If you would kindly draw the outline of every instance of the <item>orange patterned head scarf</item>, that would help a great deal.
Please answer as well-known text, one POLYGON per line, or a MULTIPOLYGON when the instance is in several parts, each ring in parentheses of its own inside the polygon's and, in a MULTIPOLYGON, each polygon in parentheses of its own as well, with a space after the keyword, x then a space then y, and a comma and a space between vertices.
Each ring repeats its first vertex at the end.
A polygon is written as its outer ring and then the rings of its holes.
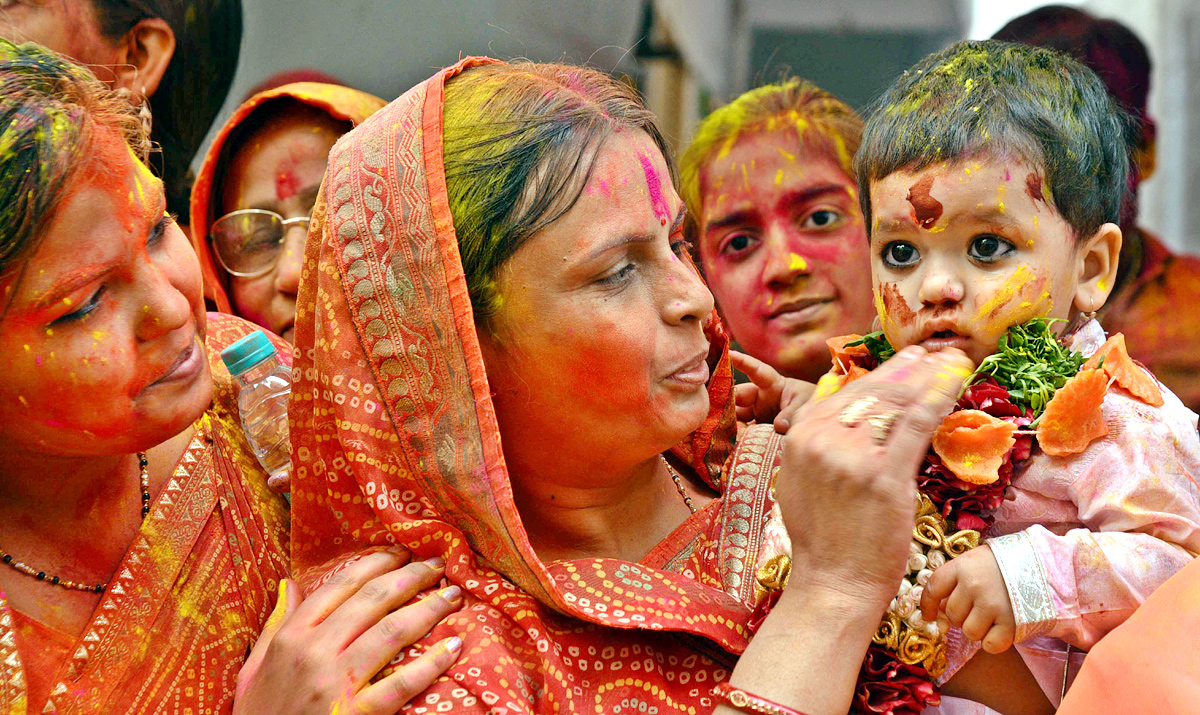
MULTIPOLYGON (((478 648, 523 654, 526 670, 540 660, 540 673, 558 672, 551 680, 566 688, 574 662, 563 648, 571 643, 629 648, 650 631, 669 631, 717 644, 725 653, 741 653, 748 637, 748 603, 705 581, 679 573, 611 559, 541 562, 529 543, 513 499, 450 210, 442 162, 442 112, 445 80, 491 59, 471 58, 443 71, 400 97, 340 140, 333 150, 308 239, 296 324, 295 378, 290 409, 294 472, 292 498, 293 571, 306 588, 366 548, 397 543, 410 547, 418 557, 445 556, 447 580, 464 588, 469 611, 494 628, 478 648)), ((710 386, 710 418, 673 451, 718 489, 726 487, 723 466, 733 445, 732 380, 724 335, 715 321, 711 334, 717 360, 710 386)), ((466 654, 477 636, 474 616, 466 628, 466 654)), ((679 528, 721 509, 719 499, 679 528)), ((494 651, 485 671, 510 662, 494 651)))
POLYGON ((206 154, 192 189, 190 205, 190 223, 192 242, 201 263, 205 298, 218 312, 233 313, 227 293, 229 276, 216 263, 208 238, 208 232, 214 220, 219 217, 220 193, 218 185, 229 159, 225 150, 230 135, 249 120, 279 105, 271 100, 288 98, 324 111, 338 121, 350 121, 355 127, 384 105, 384 101, 372 95, 345 86, 315 82, 295 82, 257 93, 240 105, 229 120, 222 126, 206 154))

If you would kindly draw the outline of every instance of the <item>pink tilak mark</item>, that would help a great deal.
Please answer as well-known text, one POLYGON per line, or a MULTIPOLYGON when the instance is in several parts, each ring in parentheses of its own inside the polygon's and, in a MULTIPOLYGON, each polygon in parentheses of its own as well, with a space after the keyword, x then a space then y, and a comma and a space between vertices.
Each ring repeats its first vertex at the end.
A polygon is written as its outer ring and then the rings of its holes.
POLYGON ((640 154, 639 158, 643 168, 648 187, 649 195, 655 216, 659 218, 661 223, 665 225, 670 213, 662 193, 660 179, 658 174, 648 154, 640 154))

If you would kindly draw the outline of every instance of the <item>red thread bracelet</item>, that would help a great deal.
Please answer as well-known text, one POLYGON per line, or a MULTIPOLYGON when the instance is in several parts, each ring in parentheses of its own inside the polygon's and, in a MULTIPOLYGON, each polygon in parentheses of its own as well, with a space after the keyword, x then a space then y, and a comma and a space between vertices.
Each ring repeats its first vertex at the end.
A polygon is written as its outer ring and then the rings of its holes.
POLYGON ((787 707, 732 686, 727 682, 723 682, 712 688, 711 695, 735 708, 744 712, 759 713, 766 715, 805 715, 803 712, 787 707))

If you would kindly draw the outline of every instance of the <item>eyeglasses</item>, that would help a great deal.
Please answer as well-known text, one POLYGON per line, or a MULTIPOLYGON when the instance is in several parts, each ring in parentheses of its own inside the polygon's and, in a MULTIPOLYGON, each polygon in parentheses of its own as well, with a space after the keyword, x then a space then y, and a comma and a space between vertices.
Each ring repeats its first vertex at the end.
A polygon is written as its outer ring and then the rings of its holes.
POLYGON ((255 277, 266 274, 273 269, 282 253, 286 232, 294 225, 301 225, 307 233, 312 215, 287 219, 274 212, 260 209, 243 209, 226 214, 214 222, 210 235, 215 254, 222 267, 230 274, 241 277, 255 277))

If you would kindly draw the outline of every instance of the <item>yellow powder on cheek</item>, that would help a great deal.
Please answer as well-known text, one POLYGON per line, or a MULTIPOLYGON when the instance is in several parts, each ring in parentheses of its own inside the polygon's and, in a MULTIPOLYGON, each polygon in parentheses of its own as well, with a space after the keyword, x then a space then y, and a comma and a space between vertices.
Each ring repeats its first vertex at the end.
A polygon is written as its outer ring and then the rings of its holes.
POLYGON ((783 177, 783 170, 779 169, 776 174, 774 182, 775 186, 781 185, 783 177))
POLYGON ((1034 318, 1046 317, 1052 312, 1054 303, 1050 290, 1045 287, 1047 279, 1034 277, 1020 285, 1016 295, 1010 300, 996 306, 983 320, 983 328, 989 332, 999 334, 1012 326, 1024 323, 1034 318))
POLYGON ((789 270, 806 270, 808 266, 804 258, 796 253, 792 253, 790 257, 789 270))
POLYGON ((995 312, 1002 306, 1012 301, 1019 291, 1036 278, 1035 274, 1023 263, 1006 281, 999 291, 984 303, 975 316, 974 321, 980 322, 995 312))
POLYGON ((878 287, 875 288, 874 295, 874 301, 877 312, 880 319, 882 328, 886 335, 893 333, 893 321, 891 321, 886 309, 883 299, 878 287))

